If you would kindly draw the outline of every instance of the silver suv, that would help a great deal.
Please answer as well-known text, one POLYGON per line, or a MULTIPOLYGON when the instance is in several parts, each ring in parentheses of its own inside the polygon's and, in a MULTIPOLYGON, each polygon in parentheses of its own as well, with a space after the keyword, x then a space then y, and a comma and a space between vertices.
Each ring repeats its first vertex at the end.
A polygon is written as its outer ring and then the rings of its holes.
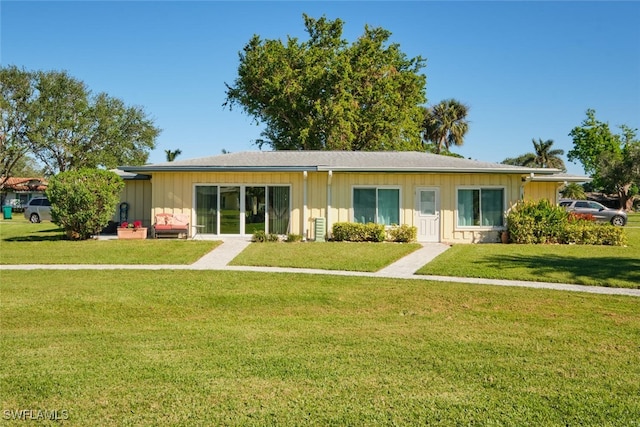
POLYGON ((51 205, 49 201, 46 197, 37 197, 30 200, 25 207, 24 213, 24 217, 33 223, 38 223, 44 220, 51 221, 51 205))
POLYGON ((563 207, 570 212, 574 212, 580 214, 592 214, 596 221, 603 222, 609 222, 615 226, 624 226, 627 221, 627 215, 625 211, 621 210, 617 210, 606 207, 598 202, 586 200, 572 200, 564 199, 560 201, 559 205, 563 207))

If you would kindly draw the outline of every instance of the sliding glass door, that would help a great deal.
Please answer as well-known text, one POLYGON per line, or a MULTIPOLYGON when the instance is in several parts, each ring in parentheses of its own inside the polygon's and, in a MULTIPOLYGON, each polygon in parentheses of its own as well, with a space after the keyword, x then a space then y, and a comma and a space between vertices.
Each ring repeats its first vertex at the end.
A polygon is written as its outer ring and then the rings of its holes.
POLYGON ((198 232, 202 234, 243 235, 251 235, 258 231, 277 234, 289 234, 290 208, 290 186, 235 186, 201 185, 195 187, 195 207, 196 213, 195 224, 198 228, 198 232))

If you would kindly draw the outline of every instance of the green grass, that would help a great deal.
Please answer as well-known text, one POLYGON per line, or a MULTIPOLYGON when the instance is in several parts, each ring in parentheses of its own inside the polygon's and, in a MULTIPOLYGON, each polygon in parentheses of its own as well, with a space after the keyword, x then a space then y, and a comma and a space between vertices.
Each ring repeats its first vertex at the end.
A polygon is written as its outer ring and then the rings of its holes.
POLYGON ((175 239, 119 240, 97 240, 75 241, 65 240, 63 231, 51 222, 32 224, 21 218, 0 221, 0 265, 25 264, 129 264, 133 265, 152 264, 191 264, 220 244, 220 241, 188 241, 175 239))
POLYGON ((628 221, 626 226, 627 228, 632 227, 640 227, 640 212, 638 213, 630 213, 628 216, 628 221))
POLYGON ((253 243, 230 263, 233 265, 285 267, 351 271, 375 272, 419 248, 420 244, 374 243, 318 242, 309 242, 305 243, 253 243))
POLYGON ((493 244, 471 245, 456 245, 419 270, 417 274, 535 281, 632 288, 640 288, 640 214, 632 214, 625 229, 629 242, 627 247, 569 245, 511 245, 493 244))
POLYGON ((447 425, 637 425, 640 408, 640 353, 637 348, 640 325, 637 298, 540 290, 355 277, 223 272, 122 270, 118 271, 3 271, 0 283, 0 405, 6 425, 25 425, 23 421, 6 420, 7 410, 66 411, 69 425, 447 425))

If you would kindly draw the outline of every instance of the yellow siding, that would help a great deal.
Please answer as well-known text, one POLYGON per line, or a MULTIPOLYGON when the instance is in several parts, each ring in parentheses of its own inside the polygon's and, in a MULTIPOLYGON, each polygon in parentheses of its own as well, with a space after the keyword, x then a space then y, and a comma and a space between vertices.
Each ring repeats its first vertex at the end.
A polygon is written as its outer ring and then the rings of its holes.
POLYGON ((330 179, 328 172, 309 172, 305 181, 303 172, 248 172, 244 173, 208 172, 153 172, 151 203, 146 207, 148 214, 143 218, 151 220, 154 214, 162 212, 185 213, 194 218, 194 189, 196 185, 212 184, 233 185, 289 185, 291 189, 291 232, 304 235, 307 239, 314 239, 314 218, 326 218, 328 233, 335 222, 353 221, 352 195, 354 186, 387 186, 400 188, 401 206, 400 221, 408 225, 415 225, 415 195, 417 187, 432 187, 440 189, 440 241, 453 243, 499 241, 500 230, 478 230, 461 229, 457 227, 457 188, 467 186, 494 186, 504 188, 506 209, 511 209, 523 195, 525 199, 547 198, 556 202, 557 183, 523 183, 520 175, 494 174, 433 174, 411 173, 359 173, 333 172, 330 179), (305 187, 306 191, 307 209, 304 209, 305 187))
POLYGON ((183 213, 190 216, 192 224, 195 220, 194 203, 195 185, 217 184, 230 185, 291 185, 291 231, 300 235, 302 226, 303 172, 263 173, 248 173, 193 172, 189 173, 179 172, 158 172, 153 174, 153 203, 150 210, 151 218, 157 213, 183 213))
MULTIPOLYGON (((327 220, 327 229, 331 230, 332 225, 336 222, 353 221, 352 194, 354 186, 385 186, 396 187, 400 189, 401 204, 401 220, 404 224, 415 225, 414 207, 415 203, 415 192, 418 187, 435 187, 440 189, 440 232, 441 240, 445 242, 465 242, 498 241, 500 232, 495 230, 457 230, 456 206, 457 188, 465 186, 499 186, 505 188, 506 208, 513 206, 520 199, 520 176, 499 174, 414 174, 392 173, 346 173, 334 172, 332 178, 331 193, 332 191, 331 208, 327 220)), ((314 216, 322 214, 322 209, 327 205, 326 200, 327 173, 318 173, 319 179, 310 180, 314 185, 314 193, 324 195, 319 204, 311 208, 314 216)))
POLYGON ((529 182, 524 185, 524 200, 529 201, 533 201, 543 199, 549 199, 554 205, 557 201, 557 196, 559 187, 559 183, 551 182, 529 182))
MULTIPOLYGON (((150 180, 125 180, 125 187, 120 197, 120 203, 125 202, 129 204, 128 215, 128 222, 140 220, 145 227, 149 227, 151 224, 152 188, 150 180)), ((120 223, 120 206, 116 207, 113 219, 116 222, 120 223)))

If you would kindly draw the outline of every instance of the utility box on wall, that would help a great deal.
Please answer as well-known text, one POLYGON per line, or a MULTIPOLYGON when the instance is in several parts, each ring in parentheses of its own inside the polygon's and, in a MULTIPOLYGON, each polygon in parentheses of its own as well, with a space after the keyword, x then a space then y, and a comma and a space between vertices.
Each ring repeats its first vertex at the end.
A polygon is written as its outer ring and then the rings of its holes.
POLYGON ((315 241, 318 242, 324 242, 325 240, 326 228, 326 223, 325 218, 315 218, 314 221, 315 226, 314 229, 315 241))

